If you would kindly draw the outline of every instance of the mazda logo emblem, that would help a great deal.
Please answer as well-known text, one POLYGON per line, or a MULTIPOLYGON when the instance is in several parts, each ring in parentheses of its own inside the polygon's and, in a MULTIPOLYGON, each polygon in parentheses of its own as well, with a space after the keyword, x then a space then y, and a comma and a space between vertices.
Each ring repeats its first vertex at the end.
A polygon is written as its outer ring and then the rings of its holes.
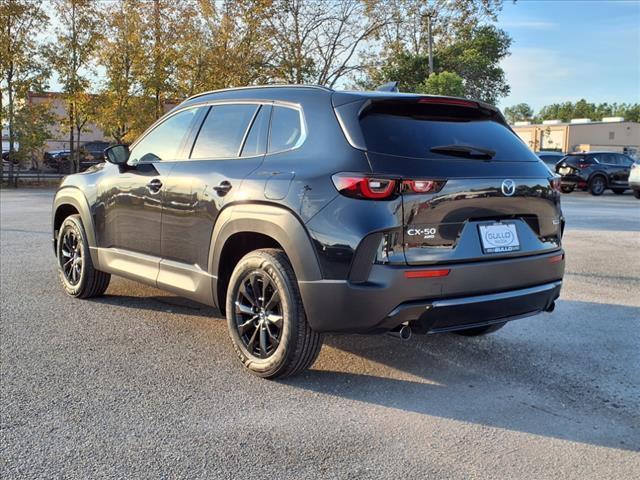
POLYGON ((506 179, 502 182, 501 189, 502 193, 506 196, 511 196, 515 193, 516 185, 514 181, 510 179, 506 179))

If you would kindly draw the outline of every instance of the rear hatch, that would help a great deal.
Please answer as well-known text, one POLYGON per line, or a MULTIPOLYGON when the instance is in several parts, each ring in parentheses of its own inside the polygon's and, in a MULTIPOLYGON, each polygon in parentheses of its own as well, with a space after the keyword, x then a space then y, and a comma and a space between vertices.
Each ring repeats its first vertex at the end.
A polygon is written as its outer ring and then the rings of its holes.
POLYGON ((559 249, 561 236, 561 216, 558 192, 553 188, 551 174, 544 164, 506 124, 498 111, 481 103, 437 97, 403 96, 371 100, 362 105, 358 112, 359 135, 364 144, 373 174, 381 178, 402 178, 404 255, 408 264, 430 264, 529 255, 559 249))

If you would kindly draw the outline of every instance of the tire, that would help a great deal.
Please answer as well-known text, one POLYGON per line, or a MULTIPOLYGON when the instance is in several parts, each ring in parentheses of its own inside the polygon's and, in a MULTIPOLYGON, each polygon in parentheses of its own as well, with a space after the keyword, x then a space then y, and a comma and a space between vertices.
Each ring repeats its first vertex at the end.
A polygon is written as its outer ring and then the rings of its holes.
POLYGON ((626 191, 626 189, 622 189, 616 188, 617 189, 612 189, 614 193, 614 194, 621 195, 626 191))
POLYGON ((79 215, 71 215, 64 220, 59 231, 56 248, 56 252, 58 267, 58 275, 65 292, 72 297, 81 298, 89 298, 103 295, 108 287, 110 280, 110 274, 96 270, 93 265, 90 254, 85 231, 79 215))
POLYGON ((601 175, 595 175, 589 182, 588 189, 591 195, 598 196, 603 194, 606 188, 606 179, 601 175))
POLYGON ((636 199, 640 199, 640 190, 633 190, 633 195, 634 195, 636 199))
POLYGON ((454 332, 459 335, 472 337, 473 336, 480 336, 495 332, 505 326, 506 322, 502 323, 498 323, 484 326, 480 327, 476 327, 462 330, 458 330, 454 332))
POLYGON ((287 257, 281 249, 265 249, 252 252, 244 256, 237 264, 230 279, 226 297, 226 313, 229 333, 235 350, 244 367, 257 376, 270 379, 293 375, 311 367, 321 350, 322 336, 312 330, 307 322, 295 275, 287 257), (257 295, 253 294, 255 288, 257 295))
POLYGON ((572 186, 561 186, 561 189, 562 193, 569 194, 573 192, 574 191, 574 187, 572 186))

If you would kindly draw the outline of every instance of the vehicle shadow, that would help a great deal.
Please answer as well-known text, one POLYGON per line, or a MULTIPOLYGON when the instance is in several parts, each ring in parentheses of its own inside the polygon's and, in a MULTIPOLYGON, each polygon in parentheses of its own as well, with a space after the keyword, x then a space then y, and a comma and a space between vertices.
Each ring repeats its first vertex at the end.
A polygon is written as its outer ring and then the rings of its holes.
MULTIPOLYGON (((595 365, 587 353, 581 358, 570 358, 576 354, 567 351, 567 345, 552 329, 538 333, 539 337, 533 340, 525 334, 511 335, 506 328, 532 329, 529 325, 509 325, 501 332, 483 338, 468 338, 450 334, 414 337, 406 344, 388 336, 326 336, 325 348, 332 350, 331 363, 324 361, 322 353, 313 369, 303 375, 282 381, 288 385, 329 395, 404 411, 584 443, 640 452, 640 415, 637 410, 640 398, 633 394, 633 379, 625 379, 630 385, 621 398, 598 386, 614 381, 597 375, 629 359, 610 357, 600 361, 604 365, 595 365), (550 368, 564 361, 572 362, 569 368, 550 368), (538 351, 538 343, 545 342, 545 334, 548 338, 543 352, 538 351)), ((589 309, 593 318, 610 316, 615 307, 617 319, 629 325, 640 317, 640 308, 582 302, 565 301, 559 310, 589 309)), ((611 327, 608 331, 615 340, 592 335, 601 345, 579 345, 580 348, 600 349, 615 345, 628 334, 611 327)), ((566 318, 562 315, 557 321, 570 321, 579 333, 582 323, 578 317, 566 318)), ((633 351, 632 340, 626 344, 633 351)), ((640 352, 634 362, 640 362, 640 352)))
MULTIPOLYGON (((627 334, 640 317, 640 308, 575 301, 561 301, 553 314, 513 322, 500 332, 484 337, 470 338, 449 334, 421 336, 415 335, 407 343, 386 335, 327 335, 319 358, 312 369, 298 376, 278 381, 283 385, 388 408, 391 415, 398 410, 566 440, 640 452, 640 395, 625 392, 622 398, 612 396, 607 389, 600 390, 596 385, 614 381, 603 377, 604 373, 615 370, 617 362, 640 362, 640 354, 636 349, 635 360, 616 356, 591 358, 590 352, 616 349, 626 341, 627 352, 634 339, 627 334), (611 322, 600 331, 587 336, 573 335, 588 328, 594 318, 609 318, 611 322), (561 331, 548 327, 546 322, 563 324, 561 331), (576 354, 581 349, 586 352, 580 356, 576 354)), ((218 309, 158 291, 158 295, 142 296, 127 295, 129 282, 121 282, 117 288, 108 290, 110 294, 92 301, 133 309, 141 309, 224 321, 218 309)), ((634 380, 625 377, 624 381, 633 385, 634 380)), ((624 375, 634 368, 627 366, 624 375)))
POLYGON ((221 314, 218 309, 186 299, 182 297, 169 295, 156 295, 143 297, 108 293, 101 297, 93 298, 92 301, 103 304, 128 308, 136 310, 141 309, 158 312, 179 314, 204 317, 209 318, 219 318, 221 314))

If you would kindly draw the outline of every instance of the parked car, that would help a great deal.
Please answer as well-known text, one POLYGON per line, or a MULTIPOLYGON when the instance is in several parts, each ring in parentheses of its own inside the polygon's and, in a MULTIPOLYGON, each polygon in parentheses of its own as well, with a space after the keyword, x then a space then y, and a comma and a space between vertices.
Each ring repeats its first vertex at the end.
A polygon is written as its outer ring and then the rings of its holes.
POLYGON ((601 195, 606 189, 610 189, 617 194, 623 194, 629 188, 628 179, 633 160, 626 155, 613 152, 591 152, 587 153, 572 153, 563 158, 556 166, 556 171, 561 177, 562 192, 569 193, 575 189, 587 190, 593 195, 601 195))
POLYGON ((540 151, 535 153, 551 170, 553 173, 555 170, 555 166, 561 159, 565 157, 565 154, 561 152, 551 151, 540 151))
POLYGON ((635 198, 640 199, 640 160, 635 160, 631 167, 629 178, 629 185, 633 192, 635 198))
POLYGON ((512 320, 552 310, 561 290, 565 258, 561 243, 564 221, 560 205, 559 182, 509 127, 501 113, 493 106, 466 99, 385 92, 343 92, 316 86, 276 86, 221 90, 191 97, 155 123, 130 148, 120 145, 107 149, 108 162, 82 174, 67 176, 53 202, 53 241, 62 289, 69 295, 83 299, 104 294, 113 273, 161 288, 219 308, 226 315, 231 341, 243 365, 254 374, 268 378, 290 375, 309 367, 319 354, 323 332, 362 333, 389 332, 397 336, 454 331, 470 337, 494 332, 512 320))
MULTIPOLYGON (((85 143, 80 148, 80 167, 79 171, 84 171, 92 166, 105 161, 104 150, 109 147, 110 143, 99 141, 85 143)), ((70 150, 55 150, 44 153, 44 164, 50 168, 54 169, 60 173, 67 173, 71 171, 71 162, 70 158, 71 154, 70 150)))

